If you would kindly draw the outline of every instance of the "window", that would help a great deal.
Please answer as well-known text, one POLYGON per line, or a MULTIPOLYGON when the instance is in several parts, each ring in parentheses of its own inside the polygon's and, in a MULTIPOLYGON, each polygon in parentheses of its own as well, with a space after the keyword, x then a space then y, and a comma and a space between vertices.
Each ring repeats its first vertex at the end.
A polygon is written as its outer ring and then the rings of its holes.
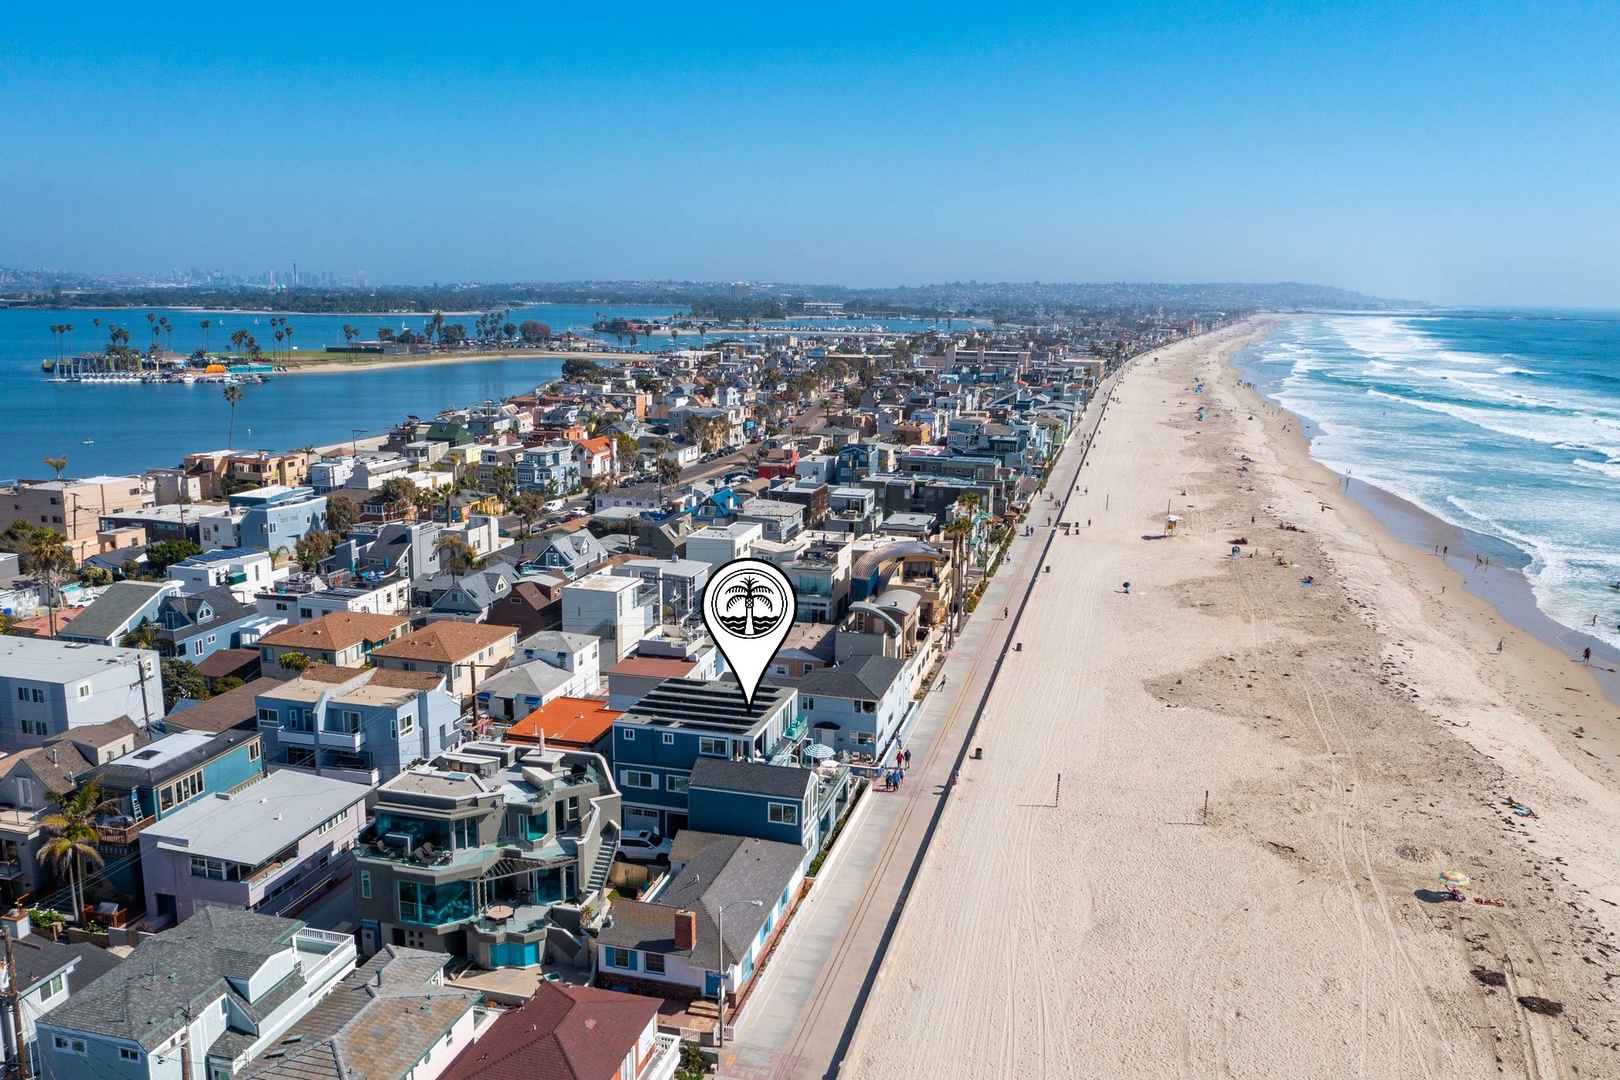
POLYGON ((119 1052, 121 1060, 125 1061, 136 1062, 140 1061, 140 1051, 125 1047, 120 1047, 119 1052))
POLYGON ((41 989, 39 998, 42 1002, 50 1000, 63 992, 65 988, 65 979, 62 974, 58 974, 48 981, 41 989))
POLYGON ((634 741, 637 733, 632 729, 622 729, 621 733, 624 741, 634 741))
POLYGON ((684 776, 668 775, 666 778, 666 788, 671 792, 684 794, 688 792, 689 788, 689 777, 684 776))
POLYGON ((398 726, 398 737, 408 735, 413 733, 415 724, 415 718, 413 713, 408 713, 399 717, 397 722, 398 726))
POLYGON ((212 634, 209 634, 206 640, 207 644, 214 644, 216 641, 216 635, 212 634))
POLYGON ((82 699, 90 696, 91 688, 88 684, 82 684, 77 689, 77 696, 82 699))
POLYGON ((279 716, 276 710, 265 708, 259 708, 257 712, 258 723, 262 726, 274 727, 279 725, 279 716))
POLYGON ((42 736, 49 734, 49 728, 47 723, 43 721, 37 721, 24 719, 20 721, 21 728, 24 734, 28 734, 42 736))
POLYGON ((366 899, 371 899, 371 875, 370 871, 362 870, 359 875, 359 885, 361 898, 366 899))
MULTIPOLYGON (((481 847, 476 819, 464 818, 455 821, 453 827, 455 842, 455 847, 464 849, 481 847)), ((545 831, 542 827, 541 834, 545 831)))
POLYGON ((610 947, 607 951, 607 966, 627 970, 635 970, 634 954, 629 949, 610 947))
POLYGON ((323 730, 335 733, 354 734, 359 731, 361 722, 360 712, 349 710, 338 710, 328 709, 323 724, 323 730))
POLYGON ((651 974, 665 974, 665 957, 661 954, 643 953, 644 972, 651 974))
POLYGON ((82 1055, 88 1051, 85 1041, 81 1039, 71 1038, 56 1034, 53 1041, 56 1049, 82 1055))
POLYGON ((868 732, 856 732, 854 738, 855 744, 859 746, 869 746, 874 744, 875 740, 873 734, 868 732))
POLYGON ((31 699, 33 703, 44 703, 45 699, 43 690, 34 687, 31 691, 31 699))
POLYGON ((17 691, 18 699, 25 702, 29 700, 29 692, 28 688, 22 687, 18 687, 17 691))
POLYGON ((652 773, 644 771, 628 770, 622 770, 621 775, 622 786, 629 787, 647 789, 657 788, 656 780, 652 773))
POLYGON ((768 818, 771 823, 794 825, 798 823, 799 808, 796 804, 782 803, 770 803, 768 809, 768 818))
POLYGON ((318 826, 316 831, 316 835, 320 835, 336 827, 348 818, 349 813, 348 809, 328 819, 318 826))
POLYGON ((707 756, 725 757, 729 756, 729 740, 724 738, 706 737, 699 737, 699 754, 707 756))
POLYGON ((811 710, 815 709, 815 699, 812 697, 802 697, 801 700, 802 707, 807 710, 811 710))
POLYGON ((205 789, 202 771, 199 770, 160 790, 159 802, 161 811, 166 811, 203 793, 205 789))
POLYGON ((250 761, 257 761, 261 759, 262 753, 262 746, 260 742, 256 740, 249 745, 249 757, 250 761))
POLYGON ((665 732, 662 736, 662 740, 665 745, 672 745, 675 741, 675 737, 673 732, 665 732))

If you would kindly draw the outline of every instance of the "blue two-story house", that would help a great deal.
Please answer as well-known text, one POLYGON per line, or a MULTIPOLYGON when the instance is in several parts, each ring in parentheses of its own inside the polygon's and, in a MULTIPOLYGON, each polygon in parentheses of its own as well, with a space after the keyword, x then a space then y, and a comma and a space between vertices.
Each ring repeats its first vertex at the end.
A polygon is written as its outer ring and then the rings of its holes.
POLYGON ((797 749, 805 734, 805 721, 798 714, 797 691, 790 687, 760 685, 750 706, 735 681, 708 682, 676 678, 661 683, 613 723, 613 766, 623 800, 623 825, 627 831, 646 829, 669 835, 688 826, 688 789, 694 764, 705 758, 786 764, 797 760, 797 749))
POLYGON ((293 768, 373 787, 398 775, 414 761, 430 761, 460 741, 460 701, 446 689, 446 676, 437 673, 313 665, 301 677, 285 682, 264 681, 267 685, 256 697, 258 730, 265 739, 268 769, 293 768))
POLYGON ((227 587, 215 586, 190 595, 180 594, 166 596, 159 607, 156 618, 159 651, 163 656, 185 659, 195 663, 221 650, 239 647, 243 627, 262 620, 258 610, 240 603, 227 587))
POLYGON ((803 846, 812 856, 819 847, 817 823, 822 800, 822 777, 817 771, 796 766, 774 766, 765 763, 704 758, 695 762, 690 774, 688 824, 694 830, 762 839, 803 846))
POLYGON ((91 775, 102 784, 102 798, 112 805, 99 817, 97 847, 105 861, 100 873, 119 891, 138 898, 144 895, 137 838, 143 829, 206 797, 235 791, 264 776, 263 747, 258 733, 237 727, 216 733, 177 731, 96 768, 91 775))

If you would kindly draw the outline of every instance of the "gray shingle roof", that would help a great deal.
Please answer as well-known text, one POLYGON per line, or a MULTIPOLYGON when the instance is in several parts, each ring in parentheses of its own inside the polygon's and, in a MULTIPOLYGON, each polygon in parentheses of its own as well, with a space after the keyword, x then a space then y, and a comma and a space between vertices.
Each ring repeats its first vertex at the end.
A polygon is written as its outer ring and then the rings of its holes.
POLYGON ((122 581, 112 585, 73 620, 60 636, 62 640, 82 640, 105 641, 126 630, 130 620, 165 591, 165 583, 122 581))
POLYGON ((806 850, 799 845, 686 830, 678 838, 683 853, 691 854, 688 862, 653 904, 620 900, 612 905, 612 924, 601 932, 599 940, 603 945, 691 957, 697 966, 713 966, 718 954, 719 938, 715 915, 725 908, 725 952, 728 966, 744 955, 805 860, 806 850), (697 916, 696 946, 691 950, 675 949, 673 929, 675 912, 689 910, 697 916), (747 900, 760 901, 757 908, 747 900))
POLYGON ((163 1043, 182 1026, 185 1009, 195 1010, 225 994, 231 994, 246 1011, 251 1007, 227 982, 227 977, 248 978, 273 954, 292 947, 292 936, 306 925, 302 922, 224 908, 204 907, 175 929, 143 938, 126 961, 74 995, 44 1021, 58 1027, 131 1040, 148 1049, 163 1043))
POLYGON ((849 699, 880 700, 904 669, 904 662, 894 657, 869 656, 841 662, 833 667, 808 672, 797 684, 801 695, 808 697, 824 696, 849 699))
POLYGON ((798 800, 803 799, 814 780, 813 774, 807 769, 717 758, 700 758, 694 763, 690 777, 690 787, 769 796, 798 800))

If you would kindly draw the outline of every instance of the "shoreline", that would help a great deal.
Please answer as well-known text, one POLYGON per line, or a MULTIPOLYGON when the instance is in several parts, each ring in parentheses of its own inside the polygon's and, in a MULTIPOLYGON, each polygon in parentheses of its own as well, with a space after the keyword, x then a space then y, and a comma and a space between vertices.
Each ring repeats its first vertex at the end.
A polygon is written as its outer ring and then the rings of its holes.
MULTIPOLYGON (((301 361, 285 364, 282 369, 275 372, 276 376, 393 370, 397 369, 454 365, 466 363, 498 363, 566 360, 570 358, 590 360, 595 363, 620 362, 637 354, 606 353, 550 350, 525 350, 512 353, 481 353, 466 355, 429 354, 416 358, 386 357, 374 360, 341 358, 301 361)), ((643 354, 650 358, 655 354, 643 354)))
POLYGON ((1258 380, 1259 367, 1244 360, 1247 349, 1265 339, 1258 337, 1232 354, 1228 364, 1262 403, 1296 421, 1306 457, 1313 464, 1339 480, 1339 491, 1372 514, 1389 536, 1409 549, 1414 556, 1437 559, 1467 593, 1485 601, 1507 624, 1533 636, 1550 648, 1577 658, 1585 647, 1592 649, 1590 671, 1610 703, 1620 707, 1620 651, 1601 639, 1557 621, 1540 607, 1525 569, 1531 556, 1506 539, 1452 524, 1405 498, 1369 482, 1336 472, 1319 461, 1311 451, 1317 422, 1282 405, 1275 396, 1276 384, 1258 380), (1469 557, 1482 552, 1494 561, 1489 567, 1474 566, 1469 557), (1457 555, 1435 554, 1436 549, 1457 548, 1457 555))
POLYGON ((1462 588, 1455 570, 1400 539, 1314 459, 1294 417, 1243 385, 1230 353, 1271 324, 1260 321, 1139 356, 1123 370, 1081 477, 1055 515, 1074 529, 1053 534, 1010 637, 1018 643, 984 701, 945 723, 971 723, 973 749, 949 785, 897 795, 936 807, 937 826, 902 901, 843 1065, 846 1075, 912 1078, 1055 1076, 1589 1076, 1613 1072, 1615 932, 1620 928, 1620 725, 1593 676, 1462 588), (1469 875, 1468 902, 1456 903, 1438 885, 1443 870, 1469 875), (1539 996, 1563 1007, 1541 1014, 1523 1003, 1539 996), (1173 536, 1162 533, 1167 512, 1182 522, 1173 536), (1515 816, 1509 796, 1536 811, 1515 816))

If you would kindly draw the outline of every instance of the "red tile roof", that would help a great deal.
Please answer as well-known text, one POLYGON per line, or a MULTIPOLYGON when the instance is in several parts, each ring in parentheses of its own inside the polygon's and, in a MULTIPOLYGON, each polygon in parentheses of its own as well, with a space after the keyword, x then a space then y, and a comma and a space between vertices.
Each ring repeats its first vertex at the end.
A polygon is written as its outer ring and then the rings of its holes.
POLYGON ((542 982, 533 998, 520 1008, 504 1014, 481 1038, 460 1054, 442 1075, 441 1080, 578 1080, 614 1080, 625 1057, 637 1049, 641 1034, 656 1017, 660 1000, 631 994, 542 982))

